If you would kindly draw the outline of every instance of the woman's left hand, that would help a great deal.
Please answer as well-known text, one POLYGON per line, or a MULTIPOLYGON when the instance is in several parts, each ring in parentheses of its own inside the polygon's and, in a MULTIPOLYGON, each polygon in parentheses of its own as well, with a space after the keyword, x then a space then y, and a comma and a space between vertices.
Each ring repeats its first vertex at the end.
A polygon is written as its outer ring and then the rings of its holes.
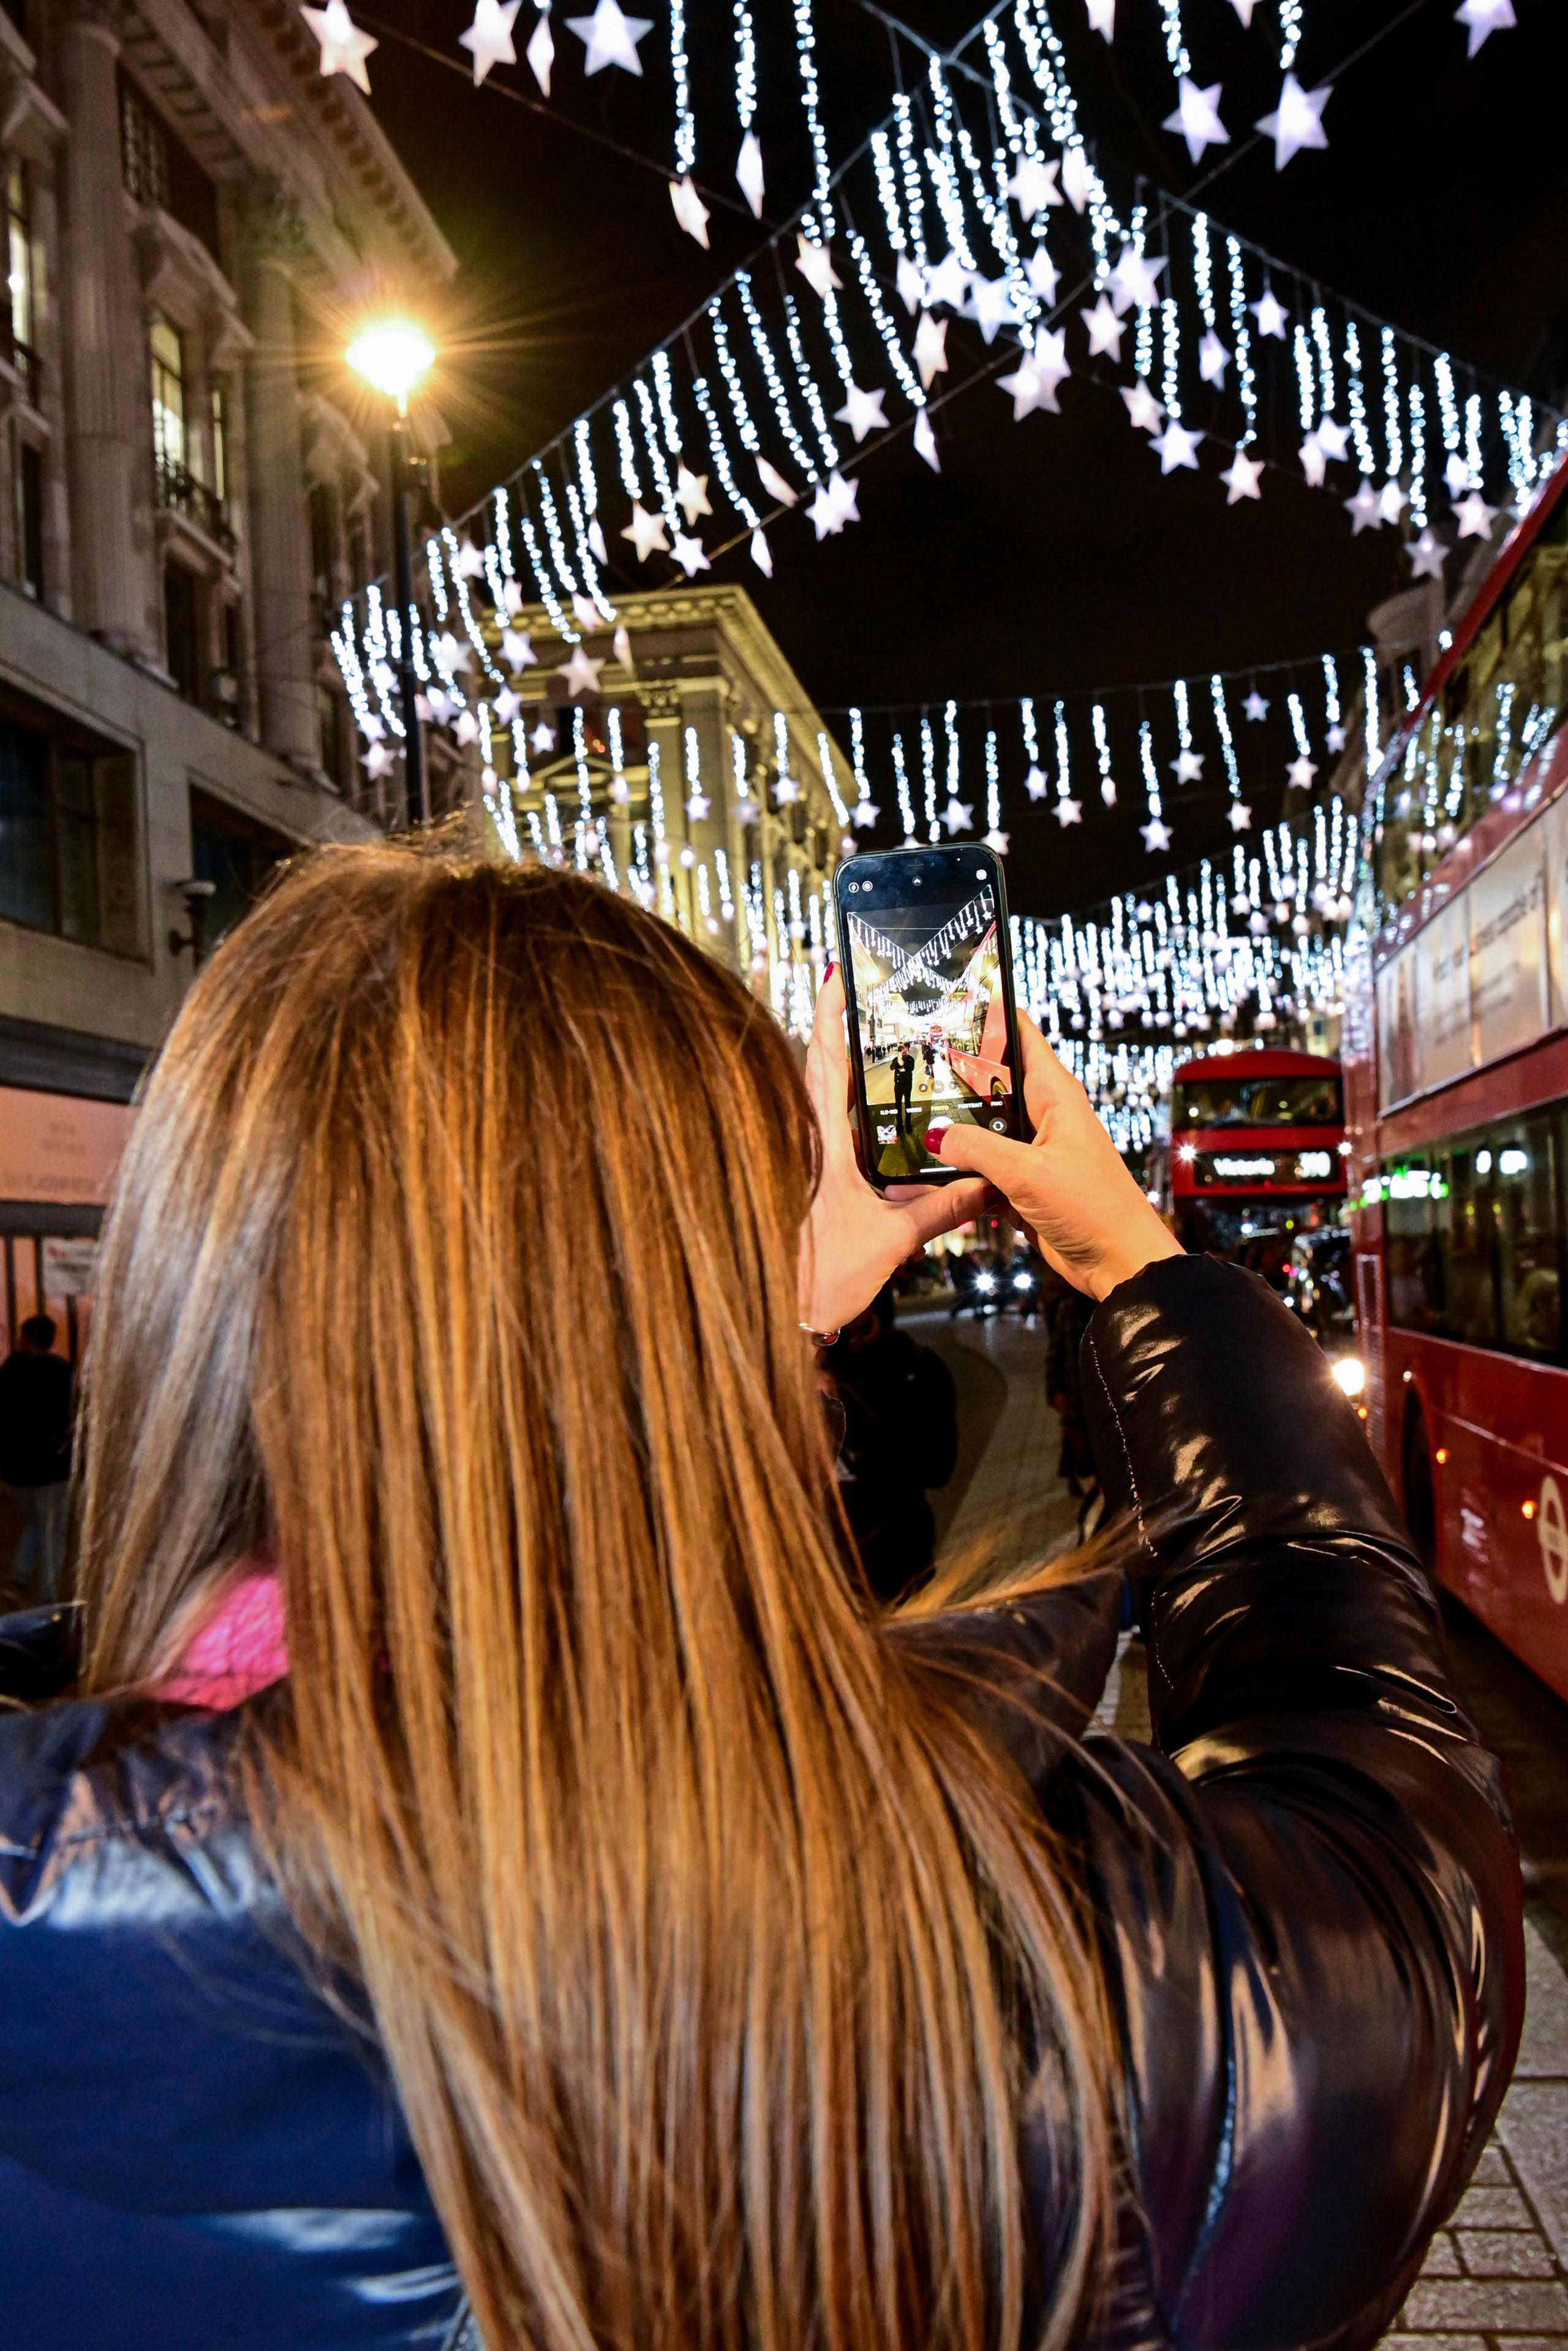
POLYGON ((907 1184, 883 1194, 866 1180, 858 1163, 849 1107, 850 1074, 843 1024, 844 994, 841 977, 831 971, 819 995, 806 1071, 807 1087, 821 1130, 823 1159, 821 1177, 802 1238, 800 1295, 800 1317, 808 1329, 834 1332, 863 1311, 899 1265, 934 1238, 970 1221, 987 1205, 989 1186, 977 1179, 942 1185, 907 1184))

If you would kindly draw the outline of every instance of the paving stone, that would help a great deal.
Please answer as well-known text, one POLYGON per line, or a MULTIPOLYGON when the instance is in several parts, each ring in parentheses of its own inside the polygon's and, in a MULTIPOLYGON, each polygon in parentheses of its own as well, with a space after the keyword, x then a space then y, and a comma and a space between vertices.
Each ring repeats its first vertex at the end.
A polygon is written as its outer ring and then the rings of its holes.
POLYGON ((1511 2179, 1506 2159, 1500 2148, 1493 2141, 1484 2149, 1472 2177, 1472 2185, 1510 2184, 1511 2179))
POLYGON ((1445 2278, 1463 2275, 1452 2238, 1440 2231, 1433 2240, 1420 2275, 1425 2278, 1445 2278))
MULTIPOLYGON (((1527 2082, 1513 2085, 1505 2099, 1499 2125, 1500 2135, 1561 2261, 1568 2262, 1568 2084, 1527 2082)), ((1474 2225, 1493 2225, 1477 2214, 1474 2225)))
POLYGON ((1527 1991, 1526 2014, 1515 2078, 1568 2077, 1568 1978, 1534 1923, 1527 1920, 1524 1930, 1527 1991))
MULTIPOLYGON (((1484 2338, 1479 2335, 1447 2334, 1401 2334, 1385 2335, 1378 2346, 1378 2351, 1488 2351, 1484 2338)), ((1511 2341, 1510 2351, 1516 2351, 1516 2346, 1511 2341)), ((1551 2351, 1559 2351, 1554 2344, 1551 2351)))
MULTIPOLYGON (((1461 2230, 1457 2232, 1457 2241, 1467 2273, 1479 2278, 1550 2278, 1555 2273, 1550 2248, 1532 2231, 1461 2230)), ((1422 2274, 1433 2273, 1428 2268, 1422 2274)))
POLYGON ((1559 2283, 1469 2279, 1417 2283, 1398 2318, 1402 2331, 1479 2328, 1502 2334, 1568 2332, 1568 2290, 1559 2283))
POLYGON ((1489 2229, 1528 2229, 1532 2225, 1530 2211, 1519 2191, 1511 2186, 1471 2186, 1463 2196, 1448 2225, 1489 2229))

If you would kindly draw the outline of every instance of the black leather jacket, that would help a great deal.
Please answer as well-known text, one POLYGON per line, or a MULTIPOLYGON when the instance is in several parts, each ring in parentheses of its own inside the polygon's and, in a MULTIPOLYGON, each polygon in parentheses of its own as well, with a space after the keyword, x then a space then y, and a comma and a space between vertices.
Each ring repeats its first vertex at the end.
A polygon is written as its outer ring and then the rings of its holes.
MULTIPOLYGON (((1108 1572, 1018 1605, 897 1633, 985 1667, 987 1718, 1012 1749, 1084 1872, 1123 2049, 1131 2171, 1115 2262, 1091 2332, 1096 2346, 1363 2346, 1378 2336, 1470 2171, 1508 2080, 1523 2003, 1520 1877, 1498 1776, 1447 1681, 1435 1605, 1355 1422, 1312 1343, 1255 1279, 1199 1259, 1155 1265, 1097 1311, 1085 1345, 1084 1395, 1105 1489, 1137 1529, 1135 1583, 1149 1657, 1154 1748, 1080 1734, 1113 1652, 1122 1578, 1108 1572)), ((12 2351, 109 2344, 120 2351, 437 2350, 462 2317, 456 2281, 382 2065, 312 1990, 227 1786, 235 1719, 136 1703, 57 1700, 0 1713, 0 2337, 12 2351)), ((60 1614, 0 1624, 0 1677, 14 1698, 46 1701, 69 1671, 60 1614)))

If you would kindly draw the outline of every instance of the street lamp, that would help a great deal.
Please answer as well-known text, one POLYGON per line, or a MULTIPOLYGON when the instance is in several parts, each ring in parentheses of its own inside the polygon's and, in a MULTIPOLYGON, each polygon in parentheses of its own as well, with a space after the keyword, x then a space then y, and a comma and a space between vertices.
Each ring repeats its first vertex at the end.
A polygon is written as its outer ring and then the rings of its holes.
POLYGON ((372 388, 395 403, 389 433, 390 485, 393 542, 394 593, 400 618, 397 664, 405 749, 405 802, 411 808, 416 803, 423 821, 429 822, 431 812, 423 740, 415 707, 416 686, 412 654, 413 581, 408 488, 409 468, 407 407, 409 393, 434 360, 434 349, 419 328, 407 320, 391 317, 365 327, 347 349, 346 360, 372 388))

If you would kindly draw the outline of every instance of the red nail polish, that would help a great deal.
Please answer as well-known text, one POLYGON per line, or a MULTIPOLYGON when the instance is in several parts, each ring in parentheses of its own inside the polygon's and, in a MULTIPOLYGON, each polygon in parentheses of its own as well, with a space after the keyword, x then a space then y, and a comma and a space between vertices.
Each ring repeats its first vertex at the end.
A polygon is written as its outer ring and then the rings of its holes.
POLYGON ((836 963, 831 959, 824 966, 823 983, 824 987, 831 979, 836 968, 836 963))

